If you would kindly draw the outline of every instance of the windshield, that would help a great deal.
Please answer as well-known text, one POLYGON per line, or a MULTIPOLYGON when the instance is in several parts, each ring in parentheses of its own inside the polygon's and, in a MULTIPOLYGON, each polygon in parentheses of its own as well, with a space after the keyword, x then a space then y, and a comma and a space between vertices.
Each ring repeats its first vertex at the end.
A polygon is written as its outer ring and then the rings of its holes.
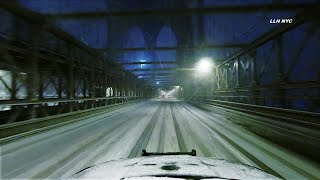
POLYGON ((0 179, 64 179, 79 177, 114 179, 136 177, 169 177, 203 179, 217 178, 238 179, 320 179, 320 25, 319 20, 320 0, 116 0, 0 0, 0 179))

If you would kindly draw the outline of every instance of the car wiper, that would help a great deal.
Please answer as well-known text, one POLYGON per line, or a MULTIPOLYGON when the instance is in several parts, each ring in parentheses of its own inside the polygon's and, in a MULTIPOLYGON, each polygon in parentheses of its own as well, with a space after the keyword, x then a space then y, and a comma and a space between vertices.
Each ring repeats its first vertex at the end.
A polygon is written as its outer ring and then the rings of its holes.
POLYGON ((192 149, 191 152, 159 152, 161 153, 157 152, 147 152, 146 150, 142 150, 142 156, 156 156, 171 155, 185 155, 196 156, 196 150, 194 149, 192 149))

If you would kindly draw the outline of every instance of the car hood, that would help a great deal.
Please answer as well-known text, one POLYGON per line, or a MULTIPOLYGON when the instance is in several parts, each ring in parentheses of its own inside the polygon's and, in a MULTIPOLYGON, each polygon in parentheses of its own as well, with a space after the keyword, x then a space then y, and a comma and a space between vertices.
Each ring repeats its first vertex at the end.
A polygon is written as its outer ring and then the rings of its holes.
POLYGON ((252 166, 245 165, 245 164, 229 162, 225 160, 190 156, 186 155, 172 156, 152 156, 129 159, 123 159, 105 162, 84 169, 73 175, 73 178, 98 179, 129 179, 127 180, 146 179, 183 179, 192 177, 196 179, 278 179, 278 178, 252 166))

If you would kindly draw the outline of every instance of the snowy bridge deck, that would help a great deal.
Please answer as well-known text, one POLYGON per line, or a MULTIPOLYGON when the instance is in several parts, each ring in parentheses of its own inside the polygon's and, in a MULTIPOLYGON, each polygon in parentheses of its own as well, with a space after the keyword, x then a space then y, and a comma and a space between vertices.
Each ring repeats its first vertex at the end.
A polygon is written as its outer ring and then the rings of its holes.
POLYGON ((263 169, 272 174, 289 179, 294 178, 302 179, 320 177, 319 165, 257 135, 257 129, 267 137, 271 134, 276 135, 280 138, 285 134, 297 140, 301 139, 308 143, 318 144, 319 131, 307 130, 292 124, 277 122, 276 126, 270 119, 267 125, 261 118, 238 113, 219 107, 201 104, 196 107, 184 102, 175 100, 153 100, 135 103, 89 117, 84 120, 71 123, 32 135, 1 144, 2 177, 7 178, 54 178, 68 177, 81 169, 94 164, 115 159, 140 156, 142 150, 162 152, 177 151, 189 151, 196 148, 198 156, 213 157, 252 165, 263 169))

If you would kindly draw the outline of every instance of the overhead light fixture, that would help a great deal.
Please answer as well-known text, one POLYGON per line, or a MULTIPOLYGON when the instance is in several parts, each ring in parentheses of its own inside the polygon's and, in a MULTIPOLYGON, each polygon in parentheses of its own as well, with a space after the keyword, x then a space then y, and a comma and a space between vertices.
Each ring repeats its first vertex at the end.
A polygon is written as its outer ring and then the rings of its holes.
POLYGON ((195 67, 197 72, 199 72, 199 73, 204 75, 205 74, 209 74, 214 66, 214 64, 212 60, 212 58, 208 57, 204 57, 202 58, 201 58, 199 62, 195 65, 197 66, 195 67))
MULTIPOLYGON (((140 68, 142 68, 146 65, 142 63, 141 65, 140 63, 140 68)), ((140 60, 140 62, 146 62, 146 60, 140 60)))
POLYGON ((156 84, 159 85, 159 81, 157 81, 156 84))

